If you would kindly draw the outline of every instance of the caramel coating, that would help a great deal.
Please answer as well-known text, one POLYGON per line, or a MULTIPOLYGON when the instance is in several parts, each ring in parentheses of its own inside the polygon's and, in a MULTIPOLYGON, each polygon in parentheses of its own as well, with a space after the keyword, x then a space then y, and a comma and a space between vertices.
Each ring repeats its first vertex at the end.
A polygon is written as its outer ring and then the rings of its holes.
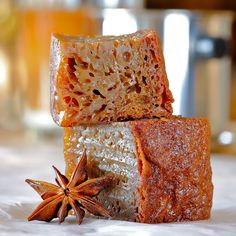
POLYGON ((133 121, 131 124, 138 150, 138 168, 140 177, 139 194, 139 207, 137 221, 148 223, 171 222, 175 221, 196 220, 209 219, 212 204, 213 186, 211 181, 212 173, 210 163, 210 129, 208 119, 174 118, 170 120, 161 120, 157 121, 153 120, 133 121))

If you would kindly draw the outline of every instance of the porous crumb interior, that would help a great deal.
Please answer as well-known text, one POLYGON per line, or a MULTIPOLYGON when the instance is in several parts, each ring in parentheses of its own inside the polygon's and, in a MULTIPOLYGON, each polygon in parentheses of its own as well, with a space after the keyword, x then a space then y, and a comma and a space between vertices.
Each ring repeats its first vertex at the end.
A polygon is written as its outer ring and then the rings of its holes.
POLYGON ((171 104, 173 99, 168 87, 168 82, 162 53, 161 44, 155 33, 151 31, 140 31, 135 34, 113 37, 115 36, 93 38, 59 37, 52 45, 52 62, 56 54, 60 54, 56 65, 52 65, 52 110, 54 120, 62 126, 66 127, 78 124, 101 123, 131 119, 146 118, 166 116, 170 116, 172 112, 171 104))
POLYGON ((88 171, 89 177, 97 177, 111 172, 116 176, 112 186, 106 190, 102 191, 97 198, 108 210, 110 210, 115 219, 129 220, 134 221, 136 217, 138 200, 137 197, 137 190, 139 179, 136 155, 136 149, 131 131, 128 123, 114 123, 110 125, 81 126, 70 128, 66 128, 64 137, 65 145, 65 158, 67 170, 65 175, 70 176, 74 167, 85 148, 86 149, 88 158, 88 171))

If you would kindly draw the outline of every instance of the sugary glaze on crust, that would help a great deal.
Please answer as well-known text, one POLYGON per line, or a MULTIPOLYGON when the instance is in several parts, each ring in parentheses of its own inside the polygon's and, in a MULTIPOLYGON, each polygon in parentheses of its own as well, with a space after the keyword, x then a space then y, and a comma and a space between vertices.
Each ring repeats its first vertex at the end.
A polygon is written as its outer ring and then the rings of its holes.
POLYGON ((139 194, 139 208, 137 221, 148 223, 169 222, 191 220, 201 220, 209 218, 212 205, 213 186, 211 181, 212 173, 210 163, 210 129, 208 119, 174 118, 170 120, 152 120, 132 121, 131 124, 138 151, 138 168, 140 177, 139 194))
POLYGON ((59 125, 65 127, 69 127, 81 124, 89 124, 104 123, 134 119, 160 117, 169 117, 172 113, 172 105, 173 99, 170 91, 166 73, 164 60, 160 40, 154 31, 148 30, 142 30, 133 34, 118 36, 109 36, 93 38, 72 37, 60 35, 53 35, 51 46, 51 111, 55 122, 59 125))

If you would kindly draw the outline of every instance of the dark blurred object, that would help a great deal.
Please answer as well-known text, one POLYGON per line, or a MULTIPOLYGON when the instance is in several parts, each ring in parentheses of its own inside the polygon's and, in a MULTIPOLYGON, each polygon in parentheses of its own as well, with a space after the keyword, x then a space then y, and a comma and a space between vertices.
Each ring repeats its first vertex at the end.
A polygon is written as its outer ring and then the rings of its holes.
POLYGON ((203 35, 198 38, 196 48, 196 58, 200 58, 201 59, 206 58, 204 59, 213 58, 220 58, 226 55, 229 55, 230 51, 229 44, 230 46, 230 42, 227 40, 223 38, 218 37, 208 37, 203 35))
POLYGON ((230 11, 236 10, 236 1, 234 0, 209 0, 205 1, 193 0, 146 0, 146 6, 147 8, 166 9, 180 9, 199 10, 232 10, 230 11))
POLYGON ((231 94, 231 108, 230 113, 231 119, 236 121, 236 12, 235 14, 234 21, 232 27, 232 43, 231 41, 232 48, 232 52, 231 52, 233 63, 232 79, 231 94))

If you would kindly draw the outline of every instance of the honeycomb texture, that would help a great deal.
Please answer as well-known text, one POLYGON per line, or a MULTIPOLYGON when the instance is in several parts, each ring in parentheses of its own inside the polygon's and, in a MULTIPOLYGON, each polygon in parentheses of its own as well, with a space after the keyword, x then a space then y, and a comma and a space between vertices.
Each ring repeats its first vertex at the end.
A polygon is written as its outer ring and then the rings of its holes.
POLYGON ((88 171, 90 177, 97 177, 110 172, 113 172, 115 176, 114 182, 110 188, 98 195, 98 199, 111 211, 114 219, 119 219, 149 223, 172 222, 178 221, 206 219, 210 217, 210 212, 212 204, 213 185, 211 181, 212 175, 210 163, 210 130, 208 121, 205 119, 192 119, 176 117, 169 119, 152 119, 113 123, 108 125, 86 125, 70 128, 65 128, 64 141, 64 147, 66 166, 66 175, 70 176, 74 167, 85 148, 87 149, 88 157, 88 171))
POLYGON ((51 111, 54 121, 59 125, 65 127, 70 127, 81 124, 95 124, 144 118, 163 117, 169 117, 172 113, 172 105, 173 99, 170 91, 165 69, 165 65, 160 40, 154 31, 148 30, 141 30, 133 34, 118 36, 108 36, 92 38, 86 38, 58 35, 56 34, 52 36, 51 49, 51 111))
POLYGON ((111 187, 101 192, 97 198, 112 214, 117 219, 130 220, 134 221, 136 217, 136 201, 137 197, 136 195, 139 178, 135 151, 136 151, 134 140, 128 123, 122 123, 120 122, 107 125, 94 125, 90 126, 82 125, 77 127, 65 128, 64 140, 65 142, 64 154, 66 163, 66 174, 69 178, 75 166, 75 165, 85 149, 88 157, 88 175, 91 179, 111 172, 116 176, 111 187))

